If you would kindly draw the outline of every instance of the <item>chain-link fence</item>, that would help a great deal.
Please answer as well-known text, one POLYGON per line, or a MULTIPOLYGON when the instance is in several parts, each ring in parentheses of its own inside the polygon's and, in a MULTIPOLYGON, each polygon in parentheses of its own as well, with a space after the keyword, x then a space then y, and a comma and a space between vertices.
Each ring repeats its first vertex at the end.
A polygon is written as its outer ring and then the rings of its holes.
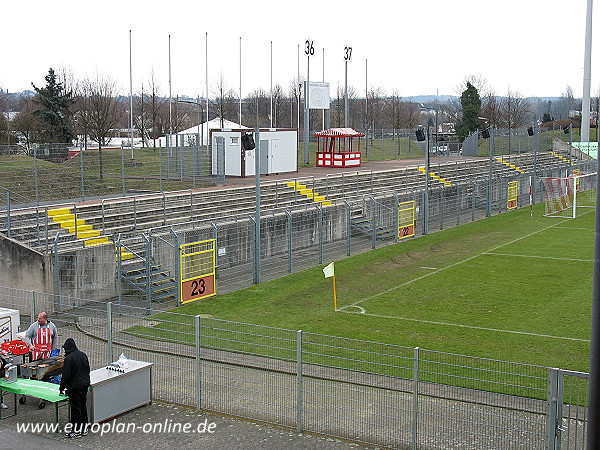
MULTIPOLYGON (((71 297, 63 298, 61 311, 49 315, 58 328, 60 343, 70 337, 88 354, 92 367, 101 367, 115 360, 123 353, 127 358, 153 363, 153 398, 307 431, 393 448, 446 448, 533 449, 556 448, 579 448, 585 443, 587 374, 407 347, 172 313, 147 316, 144 309, 71 297)), ((22 324, 29 324, 40 310, 52 310, 56 300, 53 295, 0 287, 0 306, 20 310, 22 324)))
MULTIPOLYGON (((179 246, 190 242, 216 239, 217 291, 224 293, 399 241, 398 203, 414 201, 414 235, 418 236, 455 226, 543 200, 542 176, 563 176, 569 165, 543 162, 541 155, 522 155, 508 159, 442 164, 431 166, 429 189, 424 188, 424 175, 415 167, 379 173, 359 171, 320 179, 296 179, 291 184, 311 187, 308 196, 292 188, 286 179, 261 186, 260 223, 256 223, 256 200, 254 187, 211 192, 183 192, 126 198, 104 199, 99 202, 10 210, 3 217, 2 233, 21 244, 4 242, 14 264, 11 274, 0 274, 0 285, 12 286, 24 279, 33 289, 57 295, 59 309, 63 295, 111 301, 153 309, 154 303, 176 305, 179 300, 179 246), (528 164, 537 166, 534 175, 524 169, 528 164), (315 201, 317 193, 325 195, 326 200, 315 201), (509 186, 516 184, 511 196, 509 186)), ((569 167, 586 171, 593 169, 591 162, 581 161, 569 167)))
MULTIPOLYGON (((1 146, 0 151, 0 210, 10 202, 20 205, 38 206, 59 200, 82 201, 103 197, 199 188, 224 181, 224 158, 213 160, 218 154, 211 144, 201 146, 202 138, 197 134, 178 134, 164 140, 162 147, 131 148, 126 146, 99 148, 74 147, 68 144, 37 144, 27 148, 16 146, 1 146)), ((414 129, 379 129, 361 131, 366 133, 361 148, 363 162, 425 157, 427 144, 415 142, 414 129)), ((553 140, 563 132, 536 128, 534 136, 529 136, 525 129, 495 130, 489 144, 492 155, 516 155, 526 152, 553 150, 553 140)), ((464 143, 450 142, 444 134, 431 132, 429 150, 431 155, 488 155, 488 146, 481 143, 477 133, 472 136, 464 143)), ((318 139, 312 137, 309 143, 309 165, 314 165, 318 139)), ((301 166, 304 162, 303 141, 298 144, 298 162, 301 166)))

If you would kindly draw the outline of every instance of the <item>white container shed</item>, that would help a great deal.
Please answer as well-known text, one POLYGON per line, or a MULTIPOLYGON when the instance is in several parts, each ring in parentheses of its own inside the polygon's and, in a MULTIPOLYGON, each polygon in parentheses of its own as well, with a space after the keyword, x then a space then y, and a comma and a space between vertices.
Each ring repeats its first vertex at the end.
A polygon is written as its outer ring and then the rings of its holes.
MULTIPOLYGON (((297 172, 297 129, 274 129, 260 129, 260 138, 261 156, 260 171, 262 175, 297 172)), ((255 131, 247 129, 220 129, 211 131, 212 157, 212 174, 217 176, 217 138, 223 138, 225 149, 225 176, 246 177, 255 175, 255 160, 256 148, 252 150, 245 150, 242 144, 242 135, 251 133, 254 139, 255 131)))
POLYGON ((0 343, 11 341, 17 339, 17 333, 19 332, 20 320, 20 314, 18 310, 4 308, 0 308, 0 343))

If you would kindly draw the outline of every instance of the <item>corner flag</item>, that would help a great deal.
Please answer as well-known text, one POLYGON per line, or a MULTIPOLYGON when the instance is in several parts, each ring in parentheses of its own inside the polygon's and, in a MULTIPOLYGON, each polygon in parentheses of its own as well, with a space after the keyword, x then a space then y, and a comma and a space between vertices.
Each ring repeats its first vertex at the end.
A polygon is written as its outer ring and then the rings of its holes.
POLYGON ((323 268, 323 271, 325 278, 333 277, 335 276, 334 269, 334 262, 331 263, 323 268))
POLYGON ((332 278, 333 284, 334 306, 334 311, 337 311, 337 304, 336 283, 336 279, 334 271, 334 262, 332 262, 325 267, 324 266, 323 271, 325 278, 332 278))

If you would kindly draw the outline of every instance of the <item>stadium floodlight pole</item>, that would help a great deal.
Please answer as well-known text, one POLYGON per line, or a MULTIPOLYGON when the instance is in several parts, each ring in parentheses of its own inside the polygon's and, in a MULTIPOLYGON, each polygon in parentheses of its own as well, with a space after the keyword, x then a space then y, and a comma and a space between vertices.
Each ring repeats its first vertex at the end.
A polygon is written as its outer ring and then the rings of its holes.
POLYGON ((309 137, 310 99, 309 89, 310 79, 310 58, 314 53, 314 41, 306 38, 305 43, 305 53, 307 56, 307 75, 305 83, 304 120, 304 162, 307 166, 309 163, 309 137))
POLYGON ((423 234, 428 235, 429 210, 429 155, 430 151, 429 146, 429 123, 427 126, 427 136, 421 127, 416 130, 415 134, 418 142, 422 142, 427 140, 426 146, 425 165, 425 191, 423 197, 423 234))
POLYGON ((348 46, 345 46, 344 54, 345 70, 345 85, 344 89, 345 109, 345 116, 344 125, 347 129, 349 126, 349 111, 348 88, 348 62, 351 61, 352 47, 348 46))
MULTIPOLYGON (((171 37, 172 36, 168 35, 168 72, 169 94, 169 134, 172 134, 172 96, 171 63, 171 37)), ((171 136, 169 136, 169 143, 171 139, 171 136)))
POLYGON ((591 57, 592 35, 592 14, 593 0, 587 0, 586 22, 585 37, 584 68, 583 86, 582 109, 581 136, 580 138, 581 142, 589 142, 590 134, 590 101, 591 79, 591 57))
POLYGON ((429 228, 429 188, 430 166, 430 126, 428 122, 427 129, 427 140, 426 151, 425 168, 426 172, 425 183, 424 213, 424 234, 427 235, 429 228))
POLYGON ((488 128, 482 131, 482 137, 488 139, 489 171, 488 175, 488 179, 486 193, 486 216, 489 217, 491 216, 492 181, 493 173, 493 156, 492 139, 492 135, 493 127, 490 125, 488 128))
POLYGON ((131 156, 131 160, 134 161, 133 138, 133 93, 132 70, 132 41, 131 28, 129 31, 129 52, 130 86, 130 94, 129 98, 130 108, 130 136, 131 156))
MULTIPOLYGON (((572 171, 572 122, 569 127, 569 175, 571 175, 572 171)), ((589 136, 589 132, 588 130, 588 134, 589 136)))
POLYGON ((270 128, 273 128, 273 43, 274 42, 270 41, 270 118, 270 128))
POLYGON ((239 78, 239 120, 238 122, 241 126, 242 122, 242 38, 240 35, 239 42, 239 67, 240 71, 239 78))
POLYGON ((260 219, 260 156, 261 152, 260 137, 260 130, 257 126, 255 130, 255 205, 255 222, 254 257, 254 283, 256 284, 260 283, 261 267, 261 251, 260 238, 261 234, 260 219))
MULTIPOLYGON (((588 410, 589 412, 587 426, 587 449, 595 449, 600 448, 600 209, 596 207, 595 212, 594 262, 593 267, 592 300, 591 333, 590 344, 590 359, 589 390, 588 397, 589 401, 588 410)), ((600 198, 600 179, 596 175, 596 206, 600 198)), ((600 158, 597 158, 597 166, 596 171, 600 172, 600 158)))
POLYGON ((208 34, 206 31, 205 36, 205 79, 206 101, 206 126, 207 134, 206 132, 207 140, 207 149, 208 151, 209 128, 208 122, 210 118, 209 107, 209 92, 208 69, 208 34))

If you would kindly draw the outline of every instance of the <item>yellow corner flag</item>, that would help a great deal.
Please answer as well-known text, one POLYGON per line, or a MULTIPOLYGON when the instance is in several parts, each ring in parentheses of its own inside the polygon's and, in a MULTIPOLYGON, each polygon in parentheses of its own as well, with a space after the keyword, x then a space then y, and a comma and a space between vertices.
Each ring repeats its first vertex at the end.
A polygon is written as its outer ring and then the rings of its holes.
POLYGON ((325 278, 327 278, 335 276, 334 269, 334 262, 331 263, 323 268, 323 272, 325 276, 325 278))
POLYGON ((337 306, 336 281, 334 267, 334 262, 332 262, 325 267, 324 266, 323 271, 325 278, 327 278, 331 277, 333 282, 334 307, 334 310, 337 311, 337 306))

